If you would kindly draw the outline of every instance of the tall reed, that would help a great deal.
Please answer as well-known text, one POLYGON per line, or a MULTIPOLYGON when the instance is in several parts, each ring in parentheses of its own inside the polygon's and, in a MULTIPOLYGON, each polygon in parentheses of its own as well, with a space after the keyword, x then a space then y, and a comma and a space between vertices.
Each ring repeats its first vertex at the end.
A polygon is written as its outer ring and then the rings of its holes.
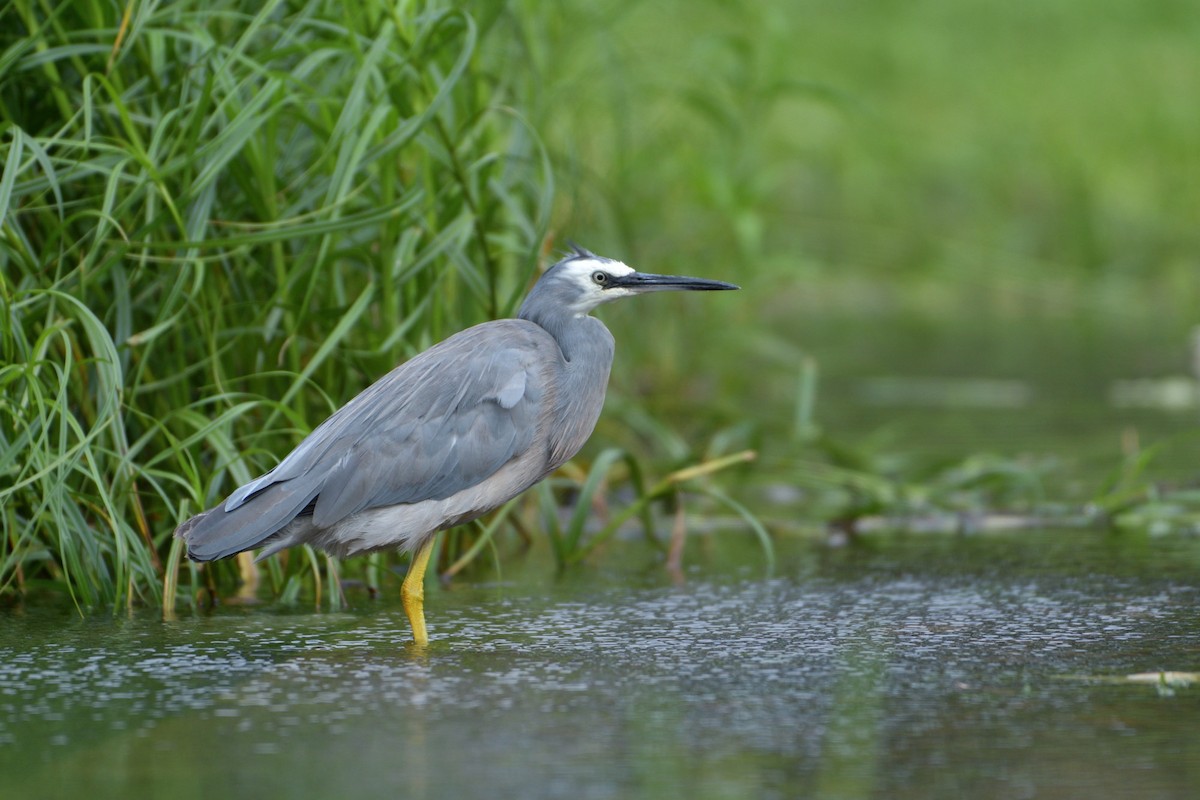
MULTIPOLYGON (((82 608, 158 603, 174 525, 267 467, 334 408, 396 363, 462 326, 511 312, 532 275, 547 228, 553 184, 541 146, 519 115, 509 110, 526 90, 485 43, 503 6, 483 23, 449 3, 268 2, 253 14, 232 0, 131 3, 14 1, 0 16, 0 469, 0 594, 64 588, 82 608)), ((298 558, 280 581, 307 567, 298 558)))

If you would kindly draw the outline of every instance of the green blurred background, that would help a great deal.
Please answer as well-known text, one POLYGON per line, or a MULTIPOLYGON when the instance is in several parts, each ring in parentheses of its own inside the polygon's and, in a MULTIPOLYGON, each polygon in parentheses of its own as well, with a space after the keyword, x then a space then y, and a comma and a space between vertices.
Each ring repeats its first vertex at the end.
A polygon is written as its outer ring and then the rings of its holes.
MULTIPOLYGON (((795 398, 795 365, 810 355, 821 370, 817 417, 827 431, 856 440, 876 437, 890 449, 951 456, 984 450, 1045 456, 1070 463, 1069 475, 1095 477, 1140 446, 1196 427, 1195 387, 1173 407, 1164 385, 1124 386, 1125 381, 1192 375, 1190 343, 1200 285, 1200 52, 1200 17, 1187 2, 1051 2, 665 3, 566 4, 544 22, 550 47, 534 61, 547 86, 539 93, 542 134, 560 161, 559 225, 614 247, 636 264, 727 276, 747 286, 738 303, 681 304, 668 316, 689 321, 666 345, 620 362, 618 379, 650 403, 715 371, 729 391, 703 399, 778 432, 795 398)), ((1195 475, 1196 448, 1171 444, 1156 467, 1182 480, 1195 475)), ((625 308, 612 314, 617 325, 643 325, 645 309, 625 308)))

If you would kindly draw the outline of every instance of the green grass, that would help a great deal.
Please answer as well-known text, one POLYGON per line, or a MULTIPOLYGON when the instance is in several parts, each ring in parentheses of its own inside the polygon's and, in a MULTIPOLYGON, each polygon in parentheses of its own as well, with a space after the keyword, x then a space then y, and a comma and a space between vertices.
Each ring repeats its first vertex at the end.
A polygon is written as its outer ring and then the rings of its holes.
POLYGON ((468 324, 511 312, 536 268, 547 226, 554 183, 535 135, 505 104, 519 87, 480 47, 488 33, 473 16, 439 3, 408 11, 384 4, 272 3, 249 15, 239 3, 131 4, 128 21, 111 3, 16 3, 5 6, 0 64, 0 231, 0 349, 0 461, 3 540, 0 546, 0 592, 66 586, 83 608, 158 601, 173 526, 263 469, 349 396, 414 352, 468 324))
MULTIPOLYGON (((4 364, 0 369, 0 508, 0 596, 64 590, 84 609, 163 603, 167 613, 255 580, 285 603, 305 594, 337 606, 340 575, 363 576, 372 587, 391 579, 390 556, 340 566, 305 549, 269 561, 260 576, 246 563, 220 563, 201 571, 183 561, 174 526, 267 468, 334 409, 399 362, 470 323, 513 314, 548 245, 554 183, 548 155, 519 110, 533 90, 533 75, 509 67, 528 41, 515 8, 487 4, 474 15, 445 4, 271 3, 250 13, 241 3, 130 4, 18 2, 5 7, 0 42, 0 294, 4 364)), ((451 575, 481 553, 511 509, 486 524, 445 537, 443 558, 451 575)), ((554 547, 563 563, 581 558, 584 516, 577 512, 554 547)), ((602 455, 582 496, 620 480, 602 455)), ((679 484, 670 478, 636 503, 629 517, 679 484)), ((515 523, 538 512, 532 497, 515 523)))

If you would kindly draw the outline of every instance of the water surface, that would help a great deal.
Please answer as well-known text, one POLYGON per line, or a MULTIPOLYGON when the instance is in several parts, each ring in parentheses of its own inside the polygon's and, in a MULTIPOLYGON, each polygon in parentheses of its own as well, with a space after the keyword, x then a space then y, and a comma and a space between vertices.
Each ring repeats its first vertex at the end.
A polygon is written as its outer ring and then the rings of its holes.
POLYGON ((806 541, 785 544, 776 574, 766 577, 756 548, 695 542, 690 573, 677 585, 631 544, 630 566, 598 566, 555 581, 540 563, 508 582, 464 582, 428 594, 432 647, 415 651, 399 604, 354 598, 349 613, 316 613, 300 609, 230 608, 165 624, 148 614, 118 619, 80 619, 58 610, 8 611, 0 621, 0 786, 3 797, 228 796, 583 797, 1193 797, 1200 786, 1200 690, 1109 681, 1136 672, 1200 668, 1200 541, 1047 531, 1015 538, 872 537, 838 550, 806 541))

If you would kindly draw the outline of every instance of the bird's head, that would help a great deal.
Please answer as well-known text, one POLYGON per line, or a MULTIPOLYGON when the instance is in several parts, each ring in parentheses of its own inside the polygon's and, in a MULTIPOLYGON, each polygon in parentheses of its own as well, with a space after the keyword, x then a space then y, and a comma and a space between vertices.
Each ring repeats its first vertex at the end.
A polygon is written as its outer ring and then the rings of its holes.
POLYGON ((544 273, 523 305, 520 316, 530 318, 547 309, 550 304, 575 316, 584 316, 601 304, 622 298, 657 291, 695 291, 736 290, 738 286, 720 281, 682 276, 665 275, 639 272, 619 261, 599 256, 577 245, 572 245, 572 252, 544 273))

